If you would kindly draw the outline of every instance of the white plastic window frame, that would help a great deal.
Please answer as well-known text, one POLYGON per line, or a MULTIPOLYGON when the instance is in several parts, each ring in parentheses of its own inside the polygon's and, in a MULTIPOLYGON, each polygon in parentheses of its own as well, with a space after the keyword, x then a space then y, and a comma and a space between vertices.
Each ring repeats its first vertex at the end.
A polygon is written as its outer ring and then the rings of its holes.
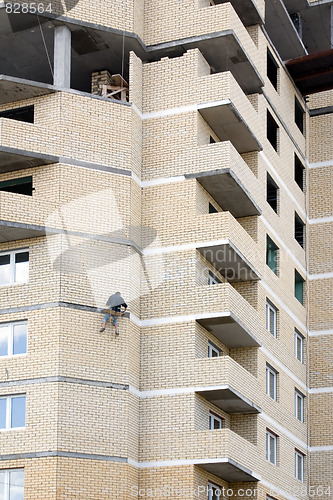
POLYGON ((0 324, 0 331, 2 327, 10 327, 10 329, 7 341, 8 345, 8 354, 4 356, 0 356, 0 360, 12 357, 26 356, 27 352, 18 354, 14 354, 13 352, 13 348, 14 340, 13 342, 14 334, 14 327, 22 325, 26 326, 26 342, 27 344, 28 327, 28 323, 25 319, 24 321, 10 322, 0 324))
POLYGON ((272 367, 268 364, 266 364, 266 394, 270 397, 275 401, 277 400, 277 378, 278 372, 272 367), (273 375, 273 395, 271 394, 270 385, 270 375, 273 375))
POLYGON ((221 355, 221 351, 216 345, 209 341, 208 344, 208 356, 209 358, 220 357, 221 355), (213 353, 217 354, 217 356, 213 356, 213 353))
POLYGON ((1 429, 0 428, 0 432, 23 429, 25 428, 25 426, 17 427, 13 427, 11 426, 12 414, 12 400, 19 397, 24 397, 26 403, 26 394, 14 394, 16 395, 2 396, 1 395, 0 400, 6 400, 6 427, 1 429))
POLYGON ((267 300, 266 303, 266 327, 267 331, 272 334, 276 339, 277 335, 277 309, 271 302, 267 300), (272 314, 273 316, 273 333, 270 329, 270 322, 271 324, 270 318, 272 314))
POLYGON ((304 422, 304 407, 305 397, 299 390, 295 389, 295 416, 299 421, 304 422))
POLYGON ((278 464, 277 463, 277 436, 268 430, 266 430, 266 460, 270 463, 274 465, 278 464), (273 461, 270 460, 271 456, 271 442, 273 442, 273 461))
POLYGON ((295 345, 294 343, 295 351, 295 356, 302 364, 304 361, 304 337, 296 328, 295 331, 295 345), (298 347, 300 344, 300 349, 298 349, 298 347), (300 352, 300 357, 299 355, 300 352))
POLYGON ((216 429, 215 429, 214 424, 215 421, 219 423, 219 429, 222 429, 223 427, 223 419, 220 417, 211 412, 209 414, 209 429, 211 430, 218 430, 216 429))
POLYGON ((221 497, 221 487, 213 483, 209 482, 208 483, 208 500, 222 500, 221 497))
MULTIPOLYGON (((0 252, 0 256, 9 255, 10 257, 10 282, 8 283, 0 283, 0 287, 5 286, 9 286, 17 284, 26 283, 29 281, 29 266, 28 269, 28 276, 27 280, 23 281, 17 281, 16 278, 16 273, 15 256, 20 253, 26 253, 26 251, 29 255, 29 251, 28 247, 27 248, 15 250, 0 252)), ((29 265, 29 259, 28 261, 28 267, 29 265)))
POLYGON ((11 481, 11 477, 12 473, 22 472, 23 474, 23 488, 24 486, 24 468, 16 468, 14 469, 0 469, 0 473, 4 475, 4 476, 3 486, 4 500, 10 500, 11 496, 10 497, 10 492, 11 486, 18 486, 12 482, 11 481))
POLYGON ((304 455, 296 450, 295 451, 295 478, 302 482, 304 482, 304 455), (299 473, 299 463, 300 465, 300 476, 299 473))

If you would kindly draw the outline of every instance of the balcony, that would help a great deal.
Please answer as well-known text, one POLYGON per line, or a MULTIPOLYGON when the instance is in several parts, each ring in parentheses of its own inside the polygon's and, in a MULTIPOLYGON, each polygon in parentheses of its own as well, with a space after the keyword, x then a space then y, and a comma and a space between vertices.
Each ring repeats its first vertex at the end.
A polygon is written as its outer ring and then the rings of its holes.
POLYGON ((236 218, 249 216, 260 215, 261 211, 257 204, 252 197, 245 186, 230 168, 226 168, 213 171, 200 172, 198 173, 185 175, 186 179, 195 178, 203 187, 215 200, 223 210, 228 211, 236 218))
POLYGON ((2 243, 11 241, 27 239, 37 237, 46 236, 46 230, 44 227, 31 224, 26 224, 1 220, 0 221, 0 243, 2 243))
POLYGON ((219 430, 189 431, 187 430, 146 434, 143 438, 145 443, 140 460, 145 461, 147 466, 154 466, 155 461, 170 460, 170 450, 172 450, 172 457, 174 462, 179 460, 179 465, 189 464, 196 465, 228 482, 258 481, 258 477, 252 470, 259 467, 257 447, 248 441, 229 429, 221 429, 219 430), (247 466, 243 465, 245 456, 247 466))
POLYGON ((261 12, 258 8, 255 2, 252 0, 215 0, 215 5, 222 4, 226 3, 230 1, 233 7, 245 26, 250 26, 256 24, 263 24, 263 13, 264 7, 262 6, 261 12))

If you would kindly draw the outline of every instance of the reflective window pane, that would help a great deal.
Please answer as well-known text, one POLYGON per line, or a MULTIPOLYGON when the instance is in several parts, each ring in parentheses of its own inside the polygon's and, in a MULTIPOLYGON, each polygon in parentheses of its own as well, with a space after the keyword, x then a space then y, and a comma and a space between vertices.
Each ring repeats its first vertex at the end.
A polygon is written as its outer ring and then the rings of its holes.
POLYGON ((5 472, 1 472, 0 470, 0 500, 4 500, 5 496, 4 498, 5 479, 5 472))
POLYGON ((6 427, 6 412, 7 402, 6 398, 2 398, 1 400, 0 398, 0 429, 5 429, 6 427))
POLYGON ((9 500, 23 500, 24 498, 24 471, 22 470, 15 470, 8 473, 10 474, 10 478, 9 480, 10 484, 9 495, 9 500))
POLYGON ((10 327, 8 326, 1 326, 0 329, 0 356, 7 356, 8 354, 8 342, 10 330, 10 327))
POLYGON ((11 427, 13 428, 20 427, 24 427, 25 425, 25 406, 26 400, 25 396, 19 396, 17 397, 12 397, 11 404, 11 427))
POLYGON ((14 325, 13 330, 13 353, 14 355, 19 354, 23 354, 27 352, 27 325, 25 324, 17 324, 19 325, 14 325))
POLYGON ((20 283, 28 281, 29 269, 29 253, 27 252, 23 252, 21 253, 15 254, 15 276, 14 280, 16 283, 20 283))

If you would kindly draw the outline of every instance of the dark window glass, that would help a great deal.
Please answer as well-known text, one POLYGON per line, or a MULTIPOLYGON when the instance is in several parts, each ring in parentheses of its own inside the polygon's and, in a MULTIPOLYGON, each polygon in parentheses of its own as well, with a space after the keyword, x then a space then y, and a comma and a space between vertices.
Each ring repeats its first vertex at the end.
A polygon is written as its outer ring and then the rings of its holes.
POLYGON ((269 174, 267 174, 267 193, 266 197, 267 201, 274 211, 277 213, 278 199, 278 186, 269 174))
POLYGON ((14 193, 32 196, 33 187, 32 186, 32 176, 28 177, 13 179, 1 182, 0 183, 0 191, 12 192, 14 193))
POLYGON ((294 175, 295 181, 302 191, 304 190, 305 178, 305 169, 302 163, 299 159, 297 155, 295 153, 294 162, 294 175))
POLYGON ((20 252, 15 254, 15 263, 19 263, 28 262, 29 260, 29 252, 20 252))
POLYGON ((277 266, 278 252, 278 248, 277 246, 271 238, 267 235, 266 248, 266 263, 275 274, 277 274, 277 266))
POLYGON ((305 225, 301 218, 299 217, 297 213, 295 213, 294 230, 294 236, 296 240, 303 249, 304 246, 304 237, 305 225))
POLYGON ((212 213, 217 213, 218 211, 209 201, 209 211, 210 215, 212 213))
POLYGON ((295 296, 298 301, 303 305, 304 297, 304 280, 300 274, 295 270, 295 296))

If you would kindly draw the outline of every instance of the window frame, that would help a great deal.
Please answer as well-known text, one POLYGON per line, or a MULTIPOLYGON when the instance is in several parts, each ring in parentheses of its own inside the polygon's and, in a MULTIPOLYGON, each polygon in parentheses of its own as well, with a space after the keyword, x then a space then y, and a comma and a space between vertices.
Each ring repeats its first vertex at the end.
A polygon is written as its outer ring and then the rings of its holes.
POLYGON ((304 288, 305 280, 301 274, 295 269, 294 278, 294 295, 296 299, 300 304, 304 306, 304 288))
POLYGON ((4 480, 3 484, 4 484, 3 490, 4 496, 4 500, 8 500, 11 498, 10 493, 11 485, 15 485, 10 481, 11 473, 13 472, 17 472, 21 471, 23 474, 23 497, 24 495, 24 468, 14 468, 10 469, 0 469, 0 473, 4 474, 4 480))
POLYGON ((295 358, 301 362, 303 365, 304 361, 304 345, 305 337, 296 329, 295 328, 294 337, 294 350, 295 358), (301 347, 300 352, 300 357, 298 357, 298 347, 297 342, 299 339, 301 347))
POLYGON ((278 371, 273 368, 269 363, 266 363, 266 395, 268 395, 273 401, 277 401, 277 383, 278 371), (273 375, 273 396, 271 393, 270 375, 273 375))
POLYGON ((6 425, 4 428, 0 428, 0 432, 4 432, 16 430, 25 429, 26 425, 26 394, 22 393, 23 394, 15 394, 3 396, 0 396, 0 401, 2 400, 6 400, 6 416, 5 414, 6 425), (12 407, 12 401, 16 398, 21 398, 24 397, 25 404, 24 425, 25 426, 21 426, 13 427, 12 424, 12 416, 13 412, 12 407))
POLYGON ((10 281, 7 283, 1 283, 0 281, 0 287, 5 286, 10 286, 18 284, 28 283, 29 279, 29 272, 30 257, 29 248, 22 248, 24 249, 19 249, 0 252, 0 257, 2 256, 9 255, 10 259, 9 266, 10 264, 10 281), (16 281, 16 266, 15 259, 16 255, 20 254, 21 253, 28 253, 28 271, 27 280, 23 281, 16 281))
POLYGON ((296 387, 295 390, 295 416, 300 422, 304 423, 304 413, 305 399, 305 395, 300 392, 296 387))
POLYGON ((223 428, 224 428, 224 419, 218 415, 211 411, 209 413, 209 430, 219 430, 223 428), (214 425, 214 421, 217 421, 220 425, 221 426, 217 429, 215 429, 214 425))
POLYGON ((273 303, 268 300, 270 299, 266 299, 266 330, 275 338, 277 338, 277 314, 278 310, 274 305, 273 303), (273 314, 273 333, 270 329, 270 315, 273 314))
POLYGON ((208 482, 208 489, 207 487, 208 493, 208 500, 212 500, 214 492, 213 489, 216 490, 215 492, 217 500, 219 500, 221 497, 221 487, 218 485, 209 481, 208 482))
POLYGON ((278 256, 279 248, 268 234, 266 234, 266 264, 277 277, 278 275, 278 256))
POLYGON ((209 269, 208 276, 208 285, 211 285, 222 284, 222 281, 210 270, 209 269))
POLYGON ((222 350, 212 342, 210 341, 208 341, 208 358, 213 358, 220 357, 221 355, 222 350), (217 356, 210 355, 214 352, 218 354, 217 356))
POLYGON ((8 322, 4 323, 0 323, 0 332, 2 327, 9 327, 10 329, 7 340, 7 345, 8 349, 7 350, 8 354, 6 355, 0 356, 0 360, 3 359, 22 356, 26 356, 27 355, 28 345, 28 321, 26 320, 20 320, 22 321, 8 322), (23 324, 26 328, 25 334, 26 344, 26 351, 23 353, 14 354, 14 327, 17 326, 23 326, 23 324))
POLYGON ((278 436, 274 433, 268 429, 266 429, 266 460, 273 465, 277 466, 277 440, 278 436), (273 463, 270 459, 271 455, 271 439, 274 444, 273 451, 273 463))
POLYGON ((303 482, 304 482, 304 461, 305 455, 301 452, 296 449, 295 450, 295 478, 300 481, 303 482), (298 459, 302 460, 301 461, 301 477, 299 477, 298 472, 298 459))

